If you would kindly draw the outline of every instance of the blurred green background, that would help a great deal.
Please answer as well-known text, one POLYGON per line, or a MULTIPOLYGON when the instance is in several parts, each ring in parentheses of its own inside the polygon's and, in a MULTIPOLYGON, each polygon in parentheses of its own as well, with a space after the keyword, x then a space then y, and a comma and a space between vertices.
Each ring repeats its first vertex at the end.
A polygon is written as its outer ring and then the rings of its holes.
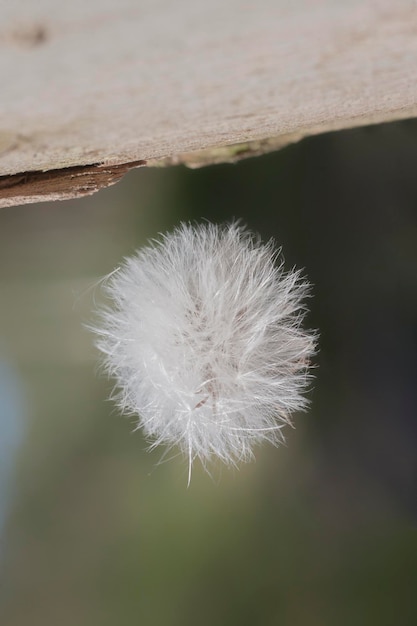
POLYGON ((203 168, 138 169, 119 184, 83 200, 5 208, 0 215, 0 623, 9 626, 224 626, 358 626, 363 625, 412 626, 417 624, 417 175, 417 124, 411 121, 313 137, 277 153, 231 165, 203 168), (233 471, 215 464, 210 477, 197 465, 187 490, 187 461, 178 456, 159 465, 163 450, 147 453, 145 441, 107 400, 112 384, 100 372, 92 335, 85 329, 101 296, 97 281, 151 237, 189 219, 227 220, 238 216, 266 239, 273 236, 283 248, 287 266, 303 267, 314 287, 308 324, 320 330, 320 350, 310 412, 295 417, 296 429, 287 431, 287 447, 257 449, 257 461, 233 471))

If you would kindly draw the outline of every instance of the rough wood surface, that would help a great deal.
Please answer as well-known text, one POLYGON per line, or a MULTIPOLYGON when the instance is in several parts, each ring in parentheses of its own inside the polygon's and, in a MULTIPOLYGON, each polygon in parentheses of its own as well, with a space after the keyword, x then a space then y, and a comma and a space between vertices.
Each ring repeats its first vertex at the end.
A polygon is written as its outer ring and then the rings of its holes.
POLYGON ((417 3, 412 0, 244 0, 77 0, 59 3, 54 0, 0 0, 0 206, 50 199, 62 199, 90 193, 117 180, 128 169, 144 164, 166 164, 185 162, 194 165, 231 160, 277 148, 307 135, 324 131, 417 116, 417 3))

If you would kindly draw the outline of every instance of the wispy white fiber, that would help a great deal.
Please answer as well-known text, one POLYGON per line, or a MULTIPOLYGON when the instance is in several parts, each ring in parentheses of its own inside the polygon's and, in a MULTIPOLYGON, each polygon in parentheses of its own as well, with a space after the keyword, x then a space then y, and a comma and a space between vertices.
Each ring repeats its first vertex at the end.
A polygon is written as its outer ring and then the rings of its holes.
POLYGON ((220 457, 226 464, 252 458, 254 444, 265 441, 277 444, 283 441, 282 427, 291 423, 290 413, 305 408, 307 403, 303 396, 309 381, 308 367, 314 351, 315 334, 302 328, 305 307, 303 301, 310 288, 298 271, 285 272, 272 240, 265 244, 255 235, 235 223, 230 225, 183 225, 143 248, 121 265, 104 284, 112 305, 101 312, 98 345, 104 354, 106 369, 116 380, 116 398, 122 411, 137 416, 139 425, 155 447, 159 444, 178 445, 188 457, 190 471, 194 460, 199 457, 204 463, 212 457, 220 457))

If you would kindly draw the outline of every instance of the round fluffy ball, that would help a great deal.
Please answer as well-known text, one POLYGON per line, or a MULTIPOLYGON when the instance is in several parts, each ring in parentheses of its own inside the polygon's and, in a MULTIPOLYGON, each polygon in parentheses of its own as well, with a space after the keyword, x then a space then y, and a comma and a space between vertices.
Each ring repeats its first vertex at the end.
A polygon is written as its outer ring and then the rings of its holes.
POLYGON ((263 245, 260 239, 237 224, 221 226, 211 224, 183 225, 140 250, 112 274, 105 284, 112 303, 110 307, 101 312, 98 346, 104 354, 107 371, 116 378, 117 398, 122 410, 138 417, 138 424, 154 444, 177 444, 188 455, 190 467, 196 457, 204 461, 215 455, 228 463, 251 458, 254 444, 265 440, 276 444, 283 440, 282 427, 290 423, 290 414, 307 406, 303 395, 309 379, 308 368, 314 349, 314 333, 303 330, 301 326, 305 311, 303 303, 308 287, 298 271, 285 272, 272 242, 263 245))

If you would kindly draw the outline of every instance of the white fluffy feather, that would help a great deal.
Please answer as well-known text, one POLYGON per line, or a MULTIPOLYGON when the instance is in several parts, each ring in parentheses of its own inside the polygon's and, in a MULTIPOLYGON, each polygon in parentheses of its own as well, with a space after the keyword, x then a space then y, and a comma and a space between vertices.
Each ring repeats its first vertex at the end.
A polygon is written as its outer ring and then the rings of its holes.
POLYGON ((138 424, 154 444, 177 444, 188 455, 190 467, 197 456, 204 462, 215 455, 227 463, 250 459, 254 444, 265 440, 276 444, 283 440, 282 427, 291 423, 290 414, 307 406, 303 394, 309 381, 308 368, 315 344, 314 333, 303 330, 301 326, 305 311, 302 301, 309 287, 297 271, 284 272, 273 243, 262 244, 259 238, 238 225, 222 226, 207 224, 195 226, 182 224, 177 229, 139 251, 114 272, 105 284, 113 306, 102 311, 98 345, 104 354, 107 371, 116 378, 118 403, 123 411, 138 416, 138 424))

